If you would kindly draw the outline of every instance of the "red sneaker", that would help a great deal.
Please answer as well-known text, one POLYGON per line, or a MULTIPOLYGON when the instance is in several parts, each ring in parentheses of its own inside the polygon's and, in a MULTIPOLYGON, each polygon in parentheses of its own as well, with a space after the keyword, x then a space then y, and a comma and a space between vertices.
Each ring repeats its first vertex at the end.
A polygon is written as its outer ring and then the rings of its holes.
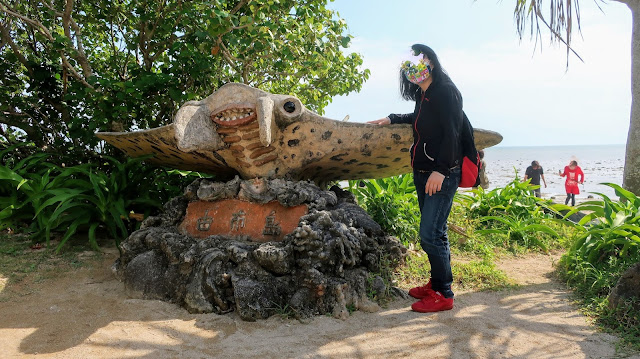
POLYGON ((426 293, 432 289, 431 283, 431 279, 427 284, 423 286, 415 287, 409 290, 408 294, 412 297, 417 299, 421 299, 425 297, 429 295, 426 293))
POLYGON ((454 298, 445 298, 441 293, 436 291, 429 290, 427 296, 412 305, 411 307, 413 311, 424 313, 431 312, 436 312, 440 311, 449 310, 453 308, 454 298))

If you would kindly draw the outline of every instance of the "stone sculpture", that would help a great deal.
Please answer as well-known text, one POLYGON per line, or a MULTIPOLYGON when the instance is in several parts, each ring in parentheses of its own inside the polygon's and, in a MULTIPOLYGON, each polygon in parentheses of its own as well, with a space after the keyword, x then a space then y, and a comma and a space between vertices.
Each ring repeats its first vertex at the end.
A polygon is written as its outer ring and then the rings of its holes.
MULTIPOLYGON (((214 174, 219 178, 231 178, 237 174, 244 179, 257 178, 283 178, 291 180, 311 180, 322 185, 336 180, 382 178, 410 172, 409 148, 412 144, 412 131, 410 125, 379 126, 361 123, 351 123, 324 118, 309 110, 295 97, 271 94, 242 84, 231 83, 225 85, 204 100, 187 102, 179 109, 173 124, 155 129, 126 133, 98 132, 98 137, 119 148, 132 157, 155 154, 150 161, 164 166, 181 169, 201 171, 214 174)), ((495 145, 502 140, 502 136, 494 131, 474 129, 476 146, 480 149, 495 145)))
MULTIPOLYGON (((377 275, 384 265, 393 267, 403 262, 407 251, 395 238, 387 235, 355 201, 353 195, 335 186, 326 191, 323 185, 335 180, 385 177, 410 172, 408 151, 413 141, 410 125, 379 126, 330 120, 307 110, 296 97, 270 94, 241 84, 227 84, 202 101, 188 102, 180 108, 172 125, 129 133, 97 133, 100 137, 134 157, 155 154, 149 161, 165 166, 214 173, 216 181, 200 179, 186 187, 184 194, 167 202, 161 215, 147 218, 121 245, 122 254, 113 267, 132 295, 175 302, 192 312, 237 313, 244 320, 264 319, 283 310, 298 318, 319 314, 330 314, 341 319, 348 315, 348 308, 370 311, 377 308, 368 295, 407 295, 377 275)), ((494 132, 475 129, 477 147, 484 148, 499 143, 503 137, 494 132)))

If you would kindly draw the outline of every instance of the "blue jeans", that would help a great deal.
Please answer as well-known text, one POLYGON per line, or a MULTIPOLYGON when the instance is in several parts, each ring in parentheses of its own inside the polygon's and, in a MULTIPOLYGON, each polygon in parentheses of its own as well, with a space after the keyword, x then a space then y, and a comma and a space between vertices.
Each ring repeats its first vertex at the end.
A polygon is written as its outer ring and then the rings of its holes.
POLYGON ((416 187, 421 214, 420 228, 419 233, 423 250, 427 253, 431 267, 431 279, 432 289, 441 293, 448 298, 455 296, 450 287, 453 281, 450 260, 450 250, 447 232, 447 220, 451 209, 454 196, 459 184, 461 175, 460 167, 451 170, 450 175, 444 178, 441 190, 430 196, 425 193, 425 186, 431 172, 426 173, 414 171, 414 183, 416 187))

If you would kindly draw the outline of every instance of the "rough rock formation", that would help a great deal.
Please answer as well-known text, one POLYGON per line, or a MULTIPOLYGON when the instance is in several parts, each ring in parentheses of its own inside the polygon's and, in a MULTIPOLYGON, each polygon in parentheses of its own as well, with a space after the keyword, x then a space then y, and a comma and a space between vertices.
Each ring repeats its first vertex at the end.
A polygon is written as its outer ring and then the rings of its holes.
POLYGON ((151 299, 158 299, 177 303, 194 313, 225 313, 236 310, 242 319, 254 320, 289 311, 296 317, 306 317, 318 314, 328 314, 342 318, 348 315, 347 307, 368 311, 375 310, 378 306, 367 298, 367 291, 384 292, 385 283, 374 275, 380 271, 381 259, 394 264, 402 263, 406 255, 406 249, 393 237, 385 235, 378 224, 354 202, 353 195, 334 186, 326 192, 310 182, 296 182, 281 180, 241 180, 237 178, 225 183, 199 179, 186 188, 184 195, 173 199, 165 205, 163 214, 146 219, 139 230, 133 233, 122 244, 122 255, 114 265, 114 269, 131 295, 151 299), (196 201, 218 201, 225 199, 239 199, 256 203, 278 202, 285 207, 308 205, 308 213, 301 217, 297 227, 281 241, 258 243, 245 236, 227 236, 213 235, 203 239, 197 239, 180 229, 189 203, 196 201))
POLYGON ((621 276, 616 285, 613 289, 608 298, 610 307, 615 308, 627 299, 634 297, 640 301, 640 263, 636 263, 626 270, 621 276))

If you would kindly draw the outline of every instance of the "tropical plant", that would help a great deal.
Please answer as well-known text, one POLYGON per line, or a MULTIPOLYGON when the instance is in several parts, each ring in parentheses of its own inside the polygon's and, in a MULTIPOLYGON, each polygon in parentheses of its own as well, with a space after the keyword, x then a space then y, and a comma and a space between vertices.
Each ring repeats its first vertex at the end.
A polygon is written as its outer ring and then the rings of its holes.
POLYGON ((477 218, 492 215, 499 215, 506 214, 518 219, 528 219, 534 216, 541 218, 546 216, 544 212, 539 210, 540 207, 547 208, 551 201, 532 196, 530 192, 539 186, 531 185, 529 180, 521 182, 516 174, 514 180, 502 187, 498 187, 491 190, 487 191, 480 187, 471 190, 471 195, 458 192, 455 197, 455 201, 469 208, 469 213, 472 217, 477 218))
MULTIPOLYGON (((633 193, 614 183, 602 183, 613 188, 622 201, 615 201, 603 194, 597 193, 603 199, 584 202, 567 212, 566 217, 579 211, 587 214, 575 225, 576 231, 571 248, 564 254, 560 261, 560 272, 581 300, 586 311, 596 318, 598 323, 621 334, 624 341, 640 348, 638 324, 640 316, 639 307, 636 302, 626 302, 617 308, 609 308, 608 296, 625 270, 640 260, 640 198, 633 193)), ((560 209, 567 206, 557 205, 560 209)))
POLYGON ((34 205, 39 205, 38 200, 27 200, 35 197, 46 187, 50 180, 50 173, 60 167, 46 162, 49 154, 41 153, 27 157, 21 160, 17 160, 9 155, 19 148, 28 144, 18 144, 0 151, 0 157, 6 165, 0 166, 0 231, 9 228, 16 228, 28 221, 33 225, 43 227, 44 223, 42 218, 33 218, 34 212, 34 205))
POLYGON ((160 126, 171 121, 179 105, 187 101, 205 97, 225 83, 240 82, 271 92, 296 95, 311 109, 321 113, 333 96, 359 90, 370 72, 359 68, 363 61, 358 54, 341 52, 350 44, 351 36, 345 33, 347 24, 326 6, 327 0, 296 1, 292 0, 201 0, 193 1, 171 0, 151 1, 145 0, 49 1, 0 0, 0 142, 31 141, 40 149, 56 153, 100 151, 100 141, 93 135, 97 131, 122 131, 160 126))
POLYGON ((541 249, 545 252, 549 252, 546 244, 535 235, 541 233, 549 235, 553 237, 558 237, 558 233, 553 229, 544 223, 545 219, 535 215, 525 218, 521 218, 507 214, 503 214, 500 216, 486 216, 479 219, 480 222, 492 222, 492 228, 482 229, 474 231, 480 234, 496 234, 505 235, 505 240, 504 247, 511 248, 513 243, 517 243, 527 248, 537 247, 541 249))
POLYGON ((385 231, 397 237, 406 245, 417 243, 420 213, 412 173, 398 176, 372 180, 348 180, 348 190, 355 195, 357 201, 385 231))
POLYGON ((109 235, 118 242, 132 230, 137 222, 130 221, 130 212, 148 215, 153 211, 157 211, 169 197, 180 193, 183 185, 175 185, 175 176, 182 180, 184 173, 168 172, 164 170, 146 166, 141 163, 144 159, 129 159, 124 164, 111 157, 103 156, 101 162, 93 164, 84 164, 65 168, 46 162, 48 155, 40 153, 26 158, 16 163, 12 168, 0 165, 0 229, 10 228, 31 233, 33 240, 40 242, 49 242, 52 230, 65 232, 58 246, 58 251, 77 231, 87 231, 90 246, 98 247, 96 231, 103 226, 109 235))
POLYGON ((616 195, 620 196, 625 201, 614 201, 602 193, 595 193, 602 197, 602 201, 589 201, 581 204, 567 214, 566 217, 578 211, 588 212, 578 223, 580 231, 576 237, 573 245, 565 256, 565 262, 569 267, 578 262, 587 262, 593 265, 605 262, 610 257, 614 256, 622 259, 635 256, 640 250, 640 215, 638 211, 640 207, 640 199, 633 193, 616 184, 610 183, 602 183, 615 189, 616 195))

